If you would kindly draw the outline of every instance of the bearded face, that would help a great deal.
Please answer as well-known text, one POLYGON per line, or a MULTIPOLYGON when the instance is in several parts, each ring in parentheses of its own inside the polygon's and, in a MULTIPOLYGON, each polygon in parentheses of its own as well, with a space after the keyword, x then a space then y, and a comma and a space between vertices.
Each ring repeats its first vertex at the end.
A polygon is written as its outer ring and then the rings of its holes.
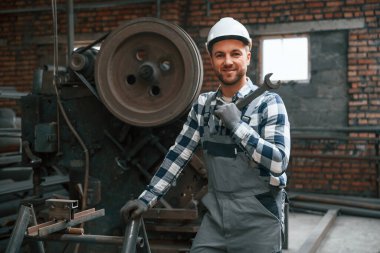
POLYGON ((227 86, 230 86, 243 83, 245 80, 248 65, 249 65, 251 55, 246 45, 242 42, 238 40, 230 39, 232 40, 223 40, 218 42, 214 44, 212 51, 211 58, 212 65, 215 73, 221 83, 227 86))

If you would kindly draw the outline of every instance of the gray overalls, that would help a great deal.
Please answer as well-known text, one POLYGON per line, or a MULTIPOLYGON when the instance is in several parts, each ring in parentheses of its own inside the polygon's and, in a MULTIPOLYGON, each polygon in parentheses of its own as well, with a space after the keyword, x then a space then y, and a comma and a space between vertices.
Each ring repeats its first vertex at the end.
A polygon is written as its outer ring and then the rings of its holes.
POLYGON ((232 139, 229 135, 222 135, 215 130, 215 119, 211 102, 216 97, 216 93, 207 99, 205 106, 204 121, 204 133, 201 141, 204 152, 204 158, 208 171, 208 192, 202 200, 208 211, 203 218, 201 226, 193 242, 191 253, 272 253, 281 251, 282 211, 284 194, 280 188, 269 186, 269 176, 260 170, 257 164, 251 161, 243 151, 232 139))

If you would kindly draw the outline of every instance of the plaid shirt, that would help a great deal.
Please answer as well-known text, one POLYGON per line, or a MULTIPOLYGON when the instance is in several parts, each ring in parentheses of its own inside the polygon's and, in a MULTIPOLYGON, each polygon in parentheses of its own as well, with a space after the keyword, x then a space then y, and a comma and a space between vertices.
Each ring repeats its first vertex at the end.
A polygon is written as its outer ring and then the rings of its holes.
MULTIPOLYGON (((270 184, 276 186, 285 187, 287 178, 284 172, 288 164, 290 153, 290 129, 286 109, 280 96, 275 93, 270 92, 266 92, 252 102, 257 103, 258 107, 250 117, 249 123, 241 121, 239 127, 232 133, 222 125, 222 121, 212 115, 210 119, 215 126, 215 130, 223 134, 232 136, 233 140, 245 150, 246 154, 255 162, 260 166, 265 168, 270 174, 270 184)), ((177 178, 190 159, 194 151, 197 147, 203 135, 203 125, 201 124, 207 98, 215 94, 215 92, 202 93, 193 105, 190 111, 186 121, 180 133, 177 137, 174 144, 169 150, 160 167, 155 174, 146 189, 138 198, 151 207, 155 205, 158 199, 166 193, 177 178)), ((247 84, 238 91, 234 96, 233 101, 238 100, 257 88, 248 78, 247 84)), ((215 99, 211 101, 211 108, 216 106, 217 101, 215 99)), ((222 96, 219 88, 216 96, 222 96)), ((242 113, 244 116, 245 110, 242 113)))

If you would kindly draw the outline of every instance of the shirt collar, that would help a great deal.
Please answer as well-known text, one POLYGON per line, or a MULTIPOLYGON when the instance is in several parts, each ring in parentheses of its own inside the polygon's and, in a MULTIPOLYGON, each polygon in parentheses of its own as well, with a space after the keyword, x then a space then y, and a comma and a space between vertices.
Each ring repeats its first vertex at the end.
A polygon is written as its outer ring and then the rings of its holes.
MULTIPOLYGON (((253 83, 248 76, 247 76, 245 85, 233 96, 232 101, 235 101, 240 98, 244 97, 251 92, 256 90, 259 87, 253 83)), ((217 92, 217 96, 221 97, 221 90, 219 85, 217 92)))
POLYGON ((245 96, 251 92, 257 89, 258 87, 257 85, 253 84, 251 80, 247 76, 247 80, 245 85, 237 92, 235 96, 238 98, 241 98, 245 96))

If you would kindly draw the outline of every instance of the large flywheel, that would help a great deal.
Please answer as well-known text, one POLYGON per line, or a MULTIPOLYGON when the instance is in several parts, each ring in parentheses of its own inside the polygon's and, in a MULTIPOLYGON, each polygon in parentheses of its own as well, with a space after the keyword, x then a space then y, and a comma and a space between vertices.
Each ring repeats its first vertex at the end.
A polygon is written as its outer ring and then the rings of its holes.
POLYGON ((171 122, 184 114, 189 108, 200 92, 203 79, 203 68, 201 56, 196 45, 190 36, 178 26, 163 20, 155 18, 140 18, 129 22, 112 32, 102 44, 96 59, 95 70, 95 76, 97 91, 102 101, 111 113, 121 120, 129 124, 144 127, 158 126, 171 122))

